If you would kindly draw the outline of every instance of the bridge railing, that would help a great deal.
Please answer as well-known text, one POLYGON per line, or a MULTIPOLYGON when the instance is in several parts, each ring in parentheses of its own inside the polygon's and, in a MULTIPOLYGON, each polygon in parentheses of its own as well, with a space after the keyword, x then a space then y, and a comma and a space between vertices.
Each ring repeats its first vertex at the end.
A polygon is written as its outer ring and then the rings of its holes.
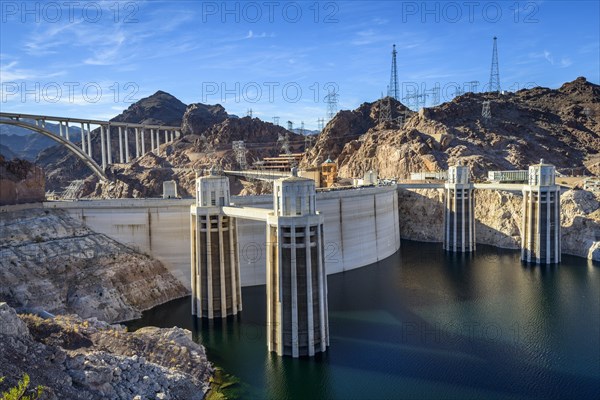
POLYGON ((108 165, 113 164, 113 154, 116 160, 118 156, 119 163, 129 163, 132 158, 137 158, 147 153, 146 148, 147 143, 150 151, 158 151, 160 145, 174 140, 181 137, 181 127, 163 125, 130 123, 126 122, 106 121, 91 119, 29 114, 0 112, 0 124, 7 124, 17 126, 40 133, 52 138, 66 147, 80 158, 102 179, 106 179, 105 171, 108 165), (78 124, 80 132, 80 142, 76 146, 72 139, 70 124, 78 124), (113 151, 113 144, 111 138, 111 131, 115 127, 118 135, 118 151, 113 151), (135 137, 134 155, 129 148, 129 135, 131 129, 135 137), (48 122, 58 125, 58 132, 49 129, 48 122), (92 126, 100 131, 92 137, 92 126), (100 157, 99 163, 94 159, 94 155, 99 153, 100 157), (161 144, 161 131, 164 135, 164 139, 161 144), (101 151, 95 153, 99 144, 101 151), (149 136, 145 135, 149 130, 149 136))

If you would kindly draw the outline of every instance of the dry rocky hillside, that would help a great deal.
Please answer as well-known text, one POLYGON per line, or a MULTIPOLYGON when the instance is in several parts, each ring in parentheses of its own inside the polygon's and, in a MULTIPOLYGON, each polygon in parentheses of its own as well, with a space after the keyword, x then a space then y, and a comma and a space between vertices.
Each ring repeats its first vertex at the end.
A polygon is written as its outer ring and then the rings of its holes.
POLYGON ((203 399, 209 387, 209 381, 214 370, 206 357, 204 348, 191 340, 191 332, 178 328, 163 329, 151 327, 143 328, 135 332, 127 332, 124 326, 107 324, 94 318, 85 319, 72 315, 66 315, 45 319, 32 315, 17 315, 13 309, 5 303, 0 303, 0 373, 5 379, 0 385, 0 393, 15 385, 27 373, 31 380, 30 388, 42 386, 42 399, 79 399, 83 400, 108 399, 138 400, 147 399, 203 399))
POLYGON ((560 170, 600 174, 600 161, 597 156, 600 151, 600 86, 579 78, 555 90, 540 87, 501 95, 489 93, 468 93, 442 105, 424 109, 408 118, 402 127, 376 125, 374 112, 377 103, 364 104, 353 112, 340 112, 327 126, 304 162, 311 165, 320 162, 327 153, 337 162, 341 177, 359 177, 372 168, 382 177, 406 178, 410 172, 443 170, 459 161, 471 166, 475 177, 482 178, 488 170, 522 169, 542 158, 549 160, 560 170), (482 119, 482 103, 490 100, 492 119, 487 122, 482 119), (363 115, 357 122, 356 115, 363 115), (369 116, 364 111, 371 109, 369 116))
MULTIPOLYGON (((542 158, 549 160, 565 173, 600 174, 600 86, 589 82, 584 78, 578 78, 555 90, 541 87, 504 94, 482 93, 467 93, 449 102, 414 113, 398 102, 388 98, 371 103, 365 103, 353 111, 341 110, 327 125, 303 160, 302 166, 314 166, 329 158, 337 162, 341 178, 360 177, 369 170, 377 170, 380 177, 407 178, 410 172, 442 170, 459 161, 471 165, 475 178, 483 178, 487 170, 522 169, 542 158), (389 104, 393 121, 379 123, 382 104, 389 104), (481 115, 483 101, 490 101, 492 120, 484 121, 481 115), (399 116, 405 119, 404 125, 398 122, 399 116)), ((62 148, 55 146, 41 153, 37 160, 47 171, 47 188, 53 190, 64 187, 73 179, 87 179, 79 195, 93 197, 160 197, 163 181, 174 179, 179 183, 181 195, 191 196, 196 171, 215 165, 227 168, 239 167, 231 147, 232 140, 244 140, 248 149, 247 158, 250 163, 257 159, 282 153, 276 139, 281 135, 289 134, 292 151, 304 151, 304 138, 281 127, 250 117, 239 118, 229 115, 221 105, 192 104, 187 106, 169 94, 161 91, 134 104, 112 120, 125 122, 181 125, 184 136, 172 143, 162 145, 157 153, 149 153, 128 165, 113 164, 107 172, 114 182, 102 185, 84 165, 62 148)), ((235 181, 232 192, 259 193, 269 189, 235 181)), ((113 148, 115 153, 117 134, 112 134, 113 148)), ((129 139, 133 148, 132 134, 129 139)))
POLYGON ((394 99, 389 98, 371 103, 364 103, 355 110, 351 111, 347 110, 343 110, 337 113, 333 119, 325 126, 322 133, 318 135, 315 145, 307 152, 303 165, 317 166, 328 158, 335 160, 340 155, 345 144, 359 139, 360 136, 373 129, 382 129, 386 127, 392 127, 398 125, 394 123, 383 123, 378 125, 380 118, 380 112, 383 105, 389 105, 390 111, 390 115, 393 119, 400 117, 409 117, 415 114, 402 104, 394 99))
POLYGON ((88 228, 62 210, 27 209, 0 214, 0 283, 0 301, 6 301, 10 306, 28 309, 42 308, 53 313, 76 313, 84 318, 95 317, 111 322, 129 320, 140 317, 142 311, 176 298, 188 295, 188 291, 165 267, 160 261, 151 258, 88 228))
MULTIPOLYGON (((149 152, 127 165, 117 164, 108 167, 107 174, 111 179, 111 183, 103 183, 89 171, 85 165, 61 146, 54 146, 42 152, 36 161, 48 170, 48 190, 59 190, 75 179, 84 179, 85 183, 79 195, 83 197, 156 197, 162 195, 162 183, 166 180, 178 181, 180 196, 191 196, 193 192, 195 172, 215 166, 225 169, 237 169, 239 166, 232 148, 232 141, 245 140, 248 163, 269 156, 275 156, 281 153, 281 146, 278 142, 278 137, 288 135, 292 151, 304 151, 304 137, 262 120, 248 117, 240 118, 228 114, 221 105, 206 105, 197 103, 186 106, 170 94, 160 91, 134 104, 110 121, 182 126, 183 136, 171 143, 161 145, 158 152, 149 152)), ((118 137, 115 131, 112 135, 113 159, 117 161, 118 137)), ((235 181, 232 190, 235 194, 247 186, 246 182, 235 181)), ((135 145, 135 138, 129 135, 130 151, 135 145)), ((260 185, 247 188, 253 192, 260 191, 260 185)), ((146 134, 146 149, 150 149, 150 139, 146 134)), ((95 159, 100 159, 100 154, 94 154, 95 159)))

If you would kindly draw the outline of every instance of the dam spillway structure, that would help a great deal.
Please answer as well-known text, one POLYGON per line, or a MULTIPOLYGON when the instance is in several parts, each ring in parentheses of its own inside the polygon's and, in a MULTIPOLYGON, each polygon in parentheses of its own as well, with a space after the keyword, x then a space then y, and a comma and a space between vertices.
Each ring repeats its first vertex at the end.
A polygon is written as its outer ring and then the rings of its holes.
POLYGON ((204 176, 196 179, 196 204, 191 206, 191 277, 192 299, 192 314, 199 317, 214 318, 223 318, 229 315, 234 315, 242 310, 239 259, 236 220, 223 212, 223 207, 230 204, 230 192, 228 177, 216 175, 212 171, 210 176, 204 176))
POLYGON ((469 178, 470 170, 468 166, 457 165, 449 167, 448 174, 448 180, 445 186, 444 241, 444 250, 451 252, 473 252, 476 246, 475 241, 474 191, 474 187, 469 178))
POLYGON ((327 290, 327 279, 324 260, 323 233, 324 218, 316 209, 316 192, 314 180, 298 177, 294 168, 291 176, 275 181, 273 194, 274 209, 267 218, 267 338, 269 351, 274 352, 281 356, 313 356, 317 353, 326 351, 329 341, 327 290))
POLYGON ((560 188, 555 183, 555 167, 541 160, 539 164, 530 166, 528 173, 528 184, 523 187, 523 211, 521 257, 522 262, 537 264, 553 264, 561 262, 560 199, 560 188))

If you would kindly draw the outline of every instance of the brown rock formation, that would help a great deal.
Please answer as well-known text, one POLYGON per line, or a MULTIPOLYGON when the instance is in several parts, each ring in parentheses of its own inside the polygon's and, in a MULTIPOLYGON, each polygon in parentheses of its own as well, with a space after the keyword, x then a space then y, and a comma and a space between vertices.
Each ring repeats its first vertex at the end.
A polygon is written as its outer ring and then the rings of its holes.
POLYGON ((16 159, 7 162, 0 154, 0 205, 19 204, 45 201, 45 183, 43 169, 27 161, 16 159))
MULTIPOLYGON (((322 133, 318 135, 315 145, 310 150, 306 156, 304 162, 305 165, 317 166, 328 158, 334 159, 338 157, 344 148, 344 144, 356 140, 370 129, 375 128, 378 124, 380 116, 380 109, 382 104, 389 101, 392 118, 412 114, 412 112, 399 102, 391 98, 386 98, 372 103, 364 103, 353 111, 343 110, 337 113, 335 117, 325 126, 322 133)), ((384 128, 387 125, 381 125, 380 128, 384 128)), ((388 126, 395 125, 390 123, 388 126)))
MULTIPOLYGON (((424 109, 410 117, 400 129, 374 126, 373 113, 366 115, 363 105, 352 114, 361 121, 352 120, 354 128, 351 136, 337 135, 335 145, 329 138, 332 134, 326 129, 317 142, 324 144, 309 153, 307 163, 317 163, 330 148, 333 158, 338 150, 344 144, 337 157, 341 177, 356 177, 371 169, 378 170, 380 177, 406 178, 410 172, 442 170, 460 160, 471 166, 475 177, 483 177, 487 170, 523 169, 543 157, 568 173, 573 169, 577 172, 600 173, 600 163, 596 156, 600 151, 600 86, 591 83, 580 77, 556 90, 539 87, 501 95, 489 93, 469 93, 436 107, 424 109), (481 113, 483 100, 491 101, 492 120, 488 122, 482 120, 481 113)), ((336 118, 351 120, 342 112, 329 123, 332 127, 338 124, 336 118)), ((339 132, 349 129, 350 124, 346 123, 339 132)))

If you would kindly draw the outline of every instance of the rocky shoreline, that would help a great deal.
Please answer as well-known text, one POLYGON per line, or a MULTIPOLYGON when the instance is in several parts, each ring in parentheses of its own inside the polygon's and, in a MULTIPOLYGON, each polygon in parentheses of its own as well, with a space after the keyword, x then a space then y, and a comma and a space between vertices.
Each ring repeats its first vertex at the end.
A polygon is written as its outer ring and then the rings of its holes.
POLYGON ((106 236, 91 230, 80 221, 71 217, 63 210, 39 209, 0 213, 0 283, 0 300, 14 307, 40 307, 54 314, 74 313, 84 318, 95 317, 111 323, 139 318, 142 312, 164 302, 187 295, 189 291, 170 273, 162 263, 106 236))
POLYGON ((206 358, 204 347, 192 341, 191 332, 183 329, 146 327, 129 333, 125 326, 109 324, 139 318, 143 311, 173 299, 188 295, 189 291, 158 261, 89 228, 62 210, 27 209, 0 214, 0 304, 0 377, 6 377, 0 385, 0 393, 14 387, 26 373, 30 376, 31 387, 42 385, 45 399, 203 399, 208 390, 213 368, 206 358), (19 308, 21 315, 17 315, 15 308, 19 308))
POLYGON ((26 372, 30 377, 32 386, 43 385, 43 399, 69 398, 81 399, 203 399, 209 388, 209 381, 214 371, 207 359, 204 348, 191 340, 191 332, 180 328, 143 328, 134 332, 128 332, 124 326, 107 324, 94 318, 84 319, 74 315, 64 315, 46 319, 31 315, 19 315, 5 303, 0 303, 0 376, 7 378, 0 385, 0 392, 15 386, 26 372))

